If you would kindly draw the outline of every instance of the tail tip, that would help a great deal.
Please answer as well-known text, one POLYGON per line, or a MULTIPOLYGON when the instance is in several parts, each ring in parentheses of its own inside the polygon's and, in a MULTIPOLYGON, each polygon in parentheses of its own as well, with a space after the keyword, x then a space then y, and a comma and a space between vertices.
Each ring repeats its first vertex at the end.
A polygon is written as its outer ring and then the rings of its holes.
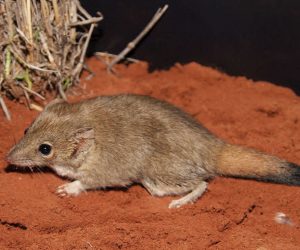
POLYGON ((289 173, 288 180, 287 180, 289 184, 294 185, 300 185, 300 166, 294 163, 288 163, 288 167, 289 173))

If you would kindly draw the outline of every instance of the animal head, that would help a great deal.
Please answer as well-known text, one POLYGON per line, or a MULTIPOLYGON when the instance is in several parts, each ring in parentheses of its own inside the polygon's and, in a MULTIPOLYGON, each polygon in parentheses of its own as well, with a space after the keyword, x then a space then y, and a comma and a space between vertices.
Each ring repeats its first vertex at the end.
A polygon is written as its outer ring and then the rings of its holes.
POLYGON ((95 141, 93 128, 86 125, 79 115, 78 115, 80 107, 78 105, 70 104, 63 102, 56 102, 48 105, 45 109, 24 133, 24 137, 11 149, 6 158, 9 163, 15 165, 24 167, 41 166, 47 166, 51 167, 68 165, 70 167, 76 168, 80 167, 86 156, 93 146, 95 141))

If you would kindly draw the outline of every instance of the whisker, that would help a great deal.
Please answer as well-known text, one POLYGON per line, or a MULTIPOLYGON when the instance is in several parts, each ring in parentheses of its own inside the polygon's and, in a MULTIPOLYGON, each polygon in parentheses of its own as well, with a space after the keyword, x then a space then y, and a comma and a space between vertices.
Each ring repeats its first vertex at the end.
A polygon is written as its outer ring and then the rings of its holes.
POLYGON ((44 173, 40 167, 38 166, 35 168, 37 169, 39 174, 43 174, 44 173))

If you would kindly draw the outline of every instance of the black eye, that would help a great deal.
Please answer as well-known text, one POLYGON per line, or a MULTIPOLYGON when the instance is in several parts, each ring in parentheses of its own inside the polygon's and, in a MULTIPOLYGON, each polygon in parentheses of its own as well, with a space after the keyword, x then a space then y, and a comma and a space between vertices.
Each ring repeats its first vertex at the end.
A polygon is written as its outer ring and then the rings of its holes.
POLYGON ((24 131, 24 136, 26 134, 29 128, 26 128, 24 131))
POLYGON ((46 156, 50 154, 51 152, 52 147, 48 144, 41 144, 39 147, 39 152, 40 152, 44 155, 46 156))

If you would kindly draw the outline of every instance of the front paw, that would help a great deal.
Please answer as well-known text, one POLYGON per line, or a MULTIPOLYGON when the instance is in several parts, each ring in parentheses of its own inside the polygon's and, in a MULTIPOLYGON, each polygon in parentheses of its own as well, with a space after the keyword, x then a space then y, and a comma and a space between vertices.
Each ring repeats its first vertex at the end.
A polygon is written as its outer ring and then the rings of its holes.
POLYGON ((60 186, 59 186, 56 191, 56 194, 61 197, 68 196, 76 196, 80 194, 81 192, 85 191, 85 190, 82 184, 79 180, 77 180, 60 186))

